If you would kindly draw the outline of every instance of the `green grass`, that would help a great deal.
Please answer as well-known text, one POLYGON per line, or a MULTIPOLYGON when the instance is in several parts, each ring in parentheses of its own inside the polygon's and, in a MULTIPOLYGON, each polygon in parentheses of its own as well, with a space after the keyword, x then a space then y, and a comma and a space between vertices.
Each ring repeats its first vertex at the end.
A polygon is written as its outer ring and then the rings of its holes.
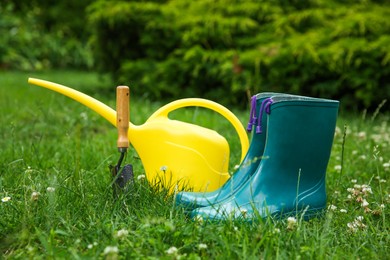
MULTIPOLYGON (((26 79, 30 76, 51 80, 82 90, 111 106, 115 107, 115 86, 111 90, 103 90, 104 86, 111 85, 110 81, 92 73, 55 71, 43 73, 0 72, 0 152, 0 198, 10 197, 10 201, 0 203, 0 250, 2 257, 7 259, 44 258, 68 259, 109 258, 113 259, 154 258, 172 259, 182 257, 190 259, 252 259, 267 258, 292 259, 296 258, 311 259, 383 259, 388 258, 390 241, 389 209, 390 139, 389 114, 367 115, 352 115, 341 112, 339 119, 327 176, 328 202, 330 208, 323 218, 301 221, 292 229, 287 229, 287 220, 278 221, 270 219, 251 224, 228 221, 221 223, 204 224, 189 220, 181 209, 173 207, 173 198, 151 186, 144 180, 137 180, 129 194, 116 200, 112 196, 108 166, 118 159, 115 128, 95 113, 67 98, 47 90, 28 85, 26 79), (354 185, 370 185, 372 192, 361 196, 369 202, 369 207, 362 207, 355 197, 349 198, 354 185), (354 230, 349 227, 361 215, 363 225, 354 230), (109 246, 117 247, 118 253, 105 254, 109 246), (171 254, 173 246, 177 251, 171 254)), ((190 109, 175 113, 175 117, 212 128, 227 136, 232 148, 231 166, 237 163, 240 155, 238 140, 229 124, 214 114, 201 110, 190 109)), ((134 123, 140 124, 167 101, 151 103, 138 96, 131 99, 131 118, 134 123)), ((141 163, 132 149, 127 157, 127 161, 135 165, 135 175, 143 174, 141 163)), ((234 111, 242 121, 246 123, 248 111, 234 111)))

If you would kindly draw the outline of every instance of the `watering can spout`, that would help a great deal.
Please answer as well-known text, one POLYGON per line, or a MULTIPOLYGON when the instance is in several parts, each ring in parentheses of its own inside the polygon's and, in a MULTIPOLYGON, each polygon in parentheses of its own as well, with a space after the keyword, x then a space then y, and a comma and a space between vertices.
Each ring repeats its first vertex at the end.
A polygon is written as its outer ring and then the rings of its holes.
MULTIPOLYGON (((142 125, 135 125, 129 122, 128 138, 141 159, 148 181, 155 183, 161 183, 168 188, 180 182, 181 188, 191 188, 195 191, 211 191, 220 187, 229 178, 228 169, 230 153, 228 143, 225 138, 215 131, 196 125, 180 121, 168 119, 168 114, 177 109, 190 106, 201 106, 215 111, 223 116, 233 125, 237 132, 241 143, 241 162, 245 156, 249 146, 247 134, 240 121, 228 109, 217 103, 205 99, 189 98, 172 102, 159 109, 142 125)), ((55 91, 71 98, 86 106, 99 114, 116 127, 117 123, 116 119, 117 115, 115 110, 101 102, 85 94, 71 88, 51 82, 30 77, 27 82, 55 91)))
POLYGON ((39 79, 33 78, 29 78, 28 83, 46 88, 62 94, 71 98, 88 107, 99 114, 113 125, 116 126, 116 111, 110 107, 99 101, 85 94, 71 88, 55 83, 39 79))

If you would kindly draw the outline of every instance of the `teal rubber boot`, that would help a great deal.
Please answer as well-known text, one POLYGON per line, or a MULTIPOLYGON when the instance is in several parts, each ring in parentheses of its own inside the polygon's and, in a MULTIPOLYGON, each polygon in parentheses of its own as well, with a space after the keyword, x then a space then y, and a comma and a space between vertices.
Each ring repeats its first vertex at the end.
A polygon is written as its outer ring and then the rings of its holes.
POLYGON ((293 216, 299 214, 304 214, 305 219, 318 215, 326 206, 326 197, 325 182, 326 170, 330 155, 339 105, 338 101, 286 95, 270 97, 269 107, 264 108, 269 111, 266 134, 267 132, 266 142, 262 158, 256 171, 246 183, 228 199, 210 206, 196 209, 191 212, 191 217, 212 220, 239 219, 249 221, 270 216, 293 216))
POLYGON ((278 93, 260 93, 253 96, 251 100, 251 108, 250 117, 247 130, 250 132, 254 126, 251 142, 247 153, 237 170, 233 173, 232 177, 220 188, 211 192, 180 192, 176 195, 175 200, 176 205, 183 207, 188 211, 190 211, 196 208, 209 206, 222 201, 227 198, 239 189, 250 177, 255 171, 260 163, 264 148, 265 143, 266 117, 264 113, 260 116, 261 107, 263 102, 267 103, 267 97, 279 95, 278 93), (258 128, 262 125, 262 129, 258 128))

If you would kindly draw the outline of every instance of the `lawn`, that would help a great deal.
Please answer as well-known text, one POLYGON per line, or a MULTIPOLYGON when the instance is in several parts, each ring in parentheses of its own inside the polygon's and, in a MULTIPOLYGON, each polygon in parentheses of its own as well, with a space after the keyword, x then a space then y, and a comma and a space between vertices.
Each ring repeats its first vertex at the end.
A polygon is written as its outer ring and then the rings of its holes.
MULTIPOLYGON (((49 80, 76 88, 115 108, 115 85, 110 89, 105 86, 113 85, 108 79, 93 73, 65 71, 54 71, 42 73, 0 72, 0 152, 0 250, 4 259, 44 258, 75 259, 82 258, 135 259, 179 259, 257 259, 261 258, 278 259, 356 259, 387 259, 390 252, 389 204, 390 200, 390 114, 380 110, 374 113, 361 112, 357 114, 340 111, 332 152, 327 174, 328 209, 324 217, 305 221, 299 219, 293 227, 285 220, 265 219, 255 223, 228 221, 217 223, 205 223, 188 219, 182 209, 174 207, 173 197, 149 184, 142 178, 143 172, 142 164, 134 150, 129 151, 126 162, 134 164, 135 182, 131 192, 115 200, 112 195, 108 165, 115 163, 119 155, 116 148, 116 129, 97 114, 72 100, 51 91, 27 84, 28 77, 35 77, 49 80)), ((231 169, 237 163, 240 155, 240 146, 231 126, 219 116, 201 109, 186 109, 173 115, 177 118, 215 129, 227 138, 231 146, 231 169)), ((144 96, 131 99, 131 122, 142 124, 153 112, 168 101, 150 102, 144 96)), ((232 110, 243 123, 247 123, 249 111, 232 110)))

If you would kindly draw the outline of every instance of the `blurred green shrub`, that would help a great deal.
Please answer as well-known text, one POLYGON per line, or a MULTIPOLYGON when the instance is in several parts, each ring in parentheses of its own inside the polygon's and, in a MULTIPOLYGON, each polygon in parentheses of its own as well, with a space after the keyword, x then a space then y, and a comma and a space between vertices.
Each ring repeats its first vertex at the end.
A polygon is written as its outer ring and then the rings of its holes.
POLYGON ((87 68, 92 66, 92 57, 91 52, 87 44, 89 36, 85 27, 85 8, 92 0, 80 1, 76 0, 62 1, 54 1, 35 0, 27 1, 7 0, 0 5, 0 29, 1 33, 0 42, 0 69, 38 70, 52 68, 87 68))
POLYGON ((213 99, 223 103, 240 104, 248 95, 262 91, 278 91, 333 98, 342 98, 344 105, 354 107, 358 105, 367 107, 374 106, 384 98, 390 96, 390 7, 389 1, 286 0, 240 1, 236 0, 162 1, 108 1, 98 0, 89 7, 89 21, 93 30, 92 39, 96 64, 101 70, 110 72, 116 80, 126 84, 132 84, 133 91, 156 98, 169 97, 200 96, 213 99))

